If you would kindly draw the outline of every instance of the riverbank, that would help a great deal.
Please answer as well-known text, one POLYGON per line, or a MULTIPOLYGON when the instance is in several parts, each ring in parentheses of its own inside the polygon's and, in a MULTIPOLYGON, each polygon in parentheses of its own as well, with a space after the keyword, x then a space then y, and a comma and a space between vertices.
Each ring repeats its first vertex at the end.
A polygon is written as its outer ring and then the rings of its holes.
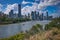
MULTIPOLYGON (((21 23, 23 22, 1 22, 0 25, 5 25, 12 24, 21 23)), ((25 22, 27 21, 22 21, 25 22)))
POLYGON ((42 25, 38 24, 32 26, 32 27, 29 31, 21 32, 20 33, 15 35, 11 37, 0 39, 1 40, 60 40, 60 18, 52 20, 49 24, 45 25, 45 28, 43 29, 42 25))
MULTIPOLYGON (((15 24, 19 23, 28 22, 32 21, 33 22, 38 20, 33 20, 35 21, 31 20, 28 20, 28 21, 16 22, 11 22, 13 21, 7 22, 0 22, 0 25, 6 25, 11 24, 15 24)), ((39 20, 37 21, 44 22, 51 22, 51 20, 45 20, 41 21, 39 20)))
MULTIPOLYGON (((24 32, 19 33, 14 36, 13 36, 6 38, 0 39, 1 40, 60 40, 60 29, 56 28, 52 28, 51 30, 47 30, 45 31, 41 29, 40 32, 37 28, 36 30, 36 26, 34 26, 33 26, 31 30, 28 32, 27 30, 24 34, 24 32), (33 29, 33 27, 34 27, 34 28, 33 29)), ((41 27, 39 24, 37 26, 40 26, 41 27)))
POLYGON ((28 21, 32 21, 29 19, 11 19, 13 20, 9 19, 8 20, 2 21, 1 20, 0 25, 4 25, 11 24, 20 23, 28 21))

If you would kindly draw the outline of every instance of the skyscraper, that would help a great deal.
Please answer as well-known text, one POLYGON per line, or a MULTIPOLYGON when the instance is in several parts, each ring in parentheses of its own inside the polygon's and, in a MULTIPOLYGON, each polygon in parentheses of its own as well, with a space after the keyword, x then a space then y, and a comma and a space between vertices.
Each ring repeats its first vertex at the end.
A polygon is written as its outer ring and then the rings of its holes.
POLYGON ((43 21, 43 12, 41 16, 41 17, 43 21))
POLYGON ((13 18, 14 16, 13 11, 12 9, 9 13, 9 18, 13 18))
POLYGON ((35 16, 33 10, 31 13, 32 20, 35 20, 35 16))
POLYGON ((48 13, 49 12, 46 12, 46 16, 47 20, 49 19, 48 16, 49 18, 48 13))
POLYGON ((21 18, 21 4, 18 4, 18 18, 21 18))
POLYGON ((30 14, 28 12, 28 17, 30 20, 30 14))
POLYGON ((39 20, 41 20, 41 15, 39 15, 39 20))
POLYGON ((37 15, 37 20, 39 20, 39 11, 37 15))
POLYGON ((37 20, 37 14, 36 13, 38 12, 34 11, 34 19, 37 20))

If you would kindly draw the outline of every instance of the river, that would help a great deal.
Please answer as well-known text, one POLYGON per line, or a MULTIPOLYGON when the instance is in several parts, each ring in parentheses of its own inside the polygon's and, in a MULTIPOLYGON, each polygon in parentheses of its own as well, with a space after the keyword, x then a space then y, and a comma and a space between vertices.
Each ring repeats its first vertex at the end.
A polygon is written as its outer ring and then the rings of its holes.
POLYGON ((31 21, 19 23, 13 24, 4 25, 0 25, 0 38, 6 38, 10 36, 12 36, 22 31, 25 31, 31 29, 33 25, 38 24, 39 24, 43 25, 43 29, 46 23, 47 25, 50 21, 45 20, 43 21, 31 21))

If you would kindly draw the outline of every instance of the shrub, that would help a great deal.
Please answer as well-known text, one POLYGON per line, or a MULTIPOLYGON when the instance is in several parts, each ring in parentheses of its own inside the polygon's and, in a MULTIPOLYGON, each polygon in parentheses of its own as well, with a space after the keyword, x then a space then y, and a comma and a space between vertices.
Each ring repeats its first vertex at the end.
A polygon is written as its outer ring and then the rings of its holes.
POLYGON ((33 26, 32 27, 29 32, 30 32, 31 35, 35 34, 41 31, 42 27, 40 24, 37 24, 33 26))
POLYGON ((45 30, 49 30, 53 28, 54 27, 60 29, 60 18, 56 18, 49 23, 50 24, 45 25, 45 30))

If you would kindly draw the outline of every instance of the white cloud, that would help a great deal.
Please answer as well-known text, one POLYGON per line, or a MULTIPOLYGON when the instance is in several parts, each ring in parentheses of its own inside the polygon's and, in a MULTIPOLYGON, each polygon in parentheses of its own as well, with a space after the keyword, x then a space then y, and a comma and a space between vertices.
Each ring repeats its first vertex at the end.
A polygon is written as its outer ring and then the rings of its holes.
POLYGON ((4 5, 0 4, 0 8, 1 7, 4 5))
POLYGON ((13 9, 16 7, 17 7, 17 3, 14 4, 10 5, 12 4, 7 5, 7 7, 4 13, 7 14, 13 9))
POLYGON ((31 11, 36 11, 37 9, 38 4, 36 3, 34 3, 33 6, 26 6, 23 8, 22 9, 22 13, 23 15, 26 14, 33 12, 31 11))
POLYGON ((31 7, 29 6, 25 6, 27 7, 22 8, 22 14, 24 15, 31 12, 31 7))
POLYGON ((60 0, 44 0, 44 2, 41 1, 38 6, 38 9, 41 9, 47 7, 47 6, 56 5, 59 3, 60 3, 60 0))
MULTIPOLYGON (((7 8, 6 8, 4 13, 7 14, 13 9, 14 11, 14 13, 18 13, 18 9, 16 8, 18 8, 18 4, 16 3, 14 4, 10 5, 12 4, 7 5, 7 8)), ((32 11, 29 11, 33 8, 29 6, 30 7, 27 6, 23 8, 22 9, 22 14, 30 13, 32 11), (27 11, 26 12, 26 10, 27 10, 27 11)), ((26 4, 29 3, 34 4, 30 2, 23 1, 22 4, 26 4)))
POLYGON ((31 2, 29 2, 23 1, 22 4, 27 4, 31 2))
MULTIPOLYGON (((39 4, 36 3, 23 1, 22 4, 26 4, 29 3, 34 4, 32 6, 28 6, 28 5, 22 8, 21 10, 23 15, 30 13, 32 12, 30 11, 35 11, 39 10, 40 13, 42 13, 42 9, 43 9, 48 6, 55 5, 57 5, 60 1, 60 0, 45 0, 42 2, 41 0, 39 4)), ((5 12, 3 12, 7 14, 11 11, 10 10, 17 8, 17 3, 10 5, 8 5, 5 12)), ((15 12, 18 12, 16 9, 15 12)))
POLYGON ((31 4, 35 4, 32 2, 27 2, 23 0, 22 3, 22 4, 26 4, 30 3, 31 4))
POLYGON ((1 3, 0 5, 0 11, 2 11, 2 9, 3 5, 1 3))
MULTIPOLYGON (((39 10, 40 15, 43 11, 41 10, 44 9, 48 6, 57 5, 59 2, 60 4, 60 0, 45 0, 42 2, 41 0, 39 4, 35 3, 31 3, 34 5, 30 6, 27 6, 23 8, 22 9, 22 14, 27 14, 32 12, 30 11, 34 11, 37 10, 35 11, 39 10)), ((58 17, 60 14, 58 13, 53 13, 53 15, 52 13, 53 17, 58 17)), ((37 1, 38 1, 39 0, 37 0, 37 1)))

